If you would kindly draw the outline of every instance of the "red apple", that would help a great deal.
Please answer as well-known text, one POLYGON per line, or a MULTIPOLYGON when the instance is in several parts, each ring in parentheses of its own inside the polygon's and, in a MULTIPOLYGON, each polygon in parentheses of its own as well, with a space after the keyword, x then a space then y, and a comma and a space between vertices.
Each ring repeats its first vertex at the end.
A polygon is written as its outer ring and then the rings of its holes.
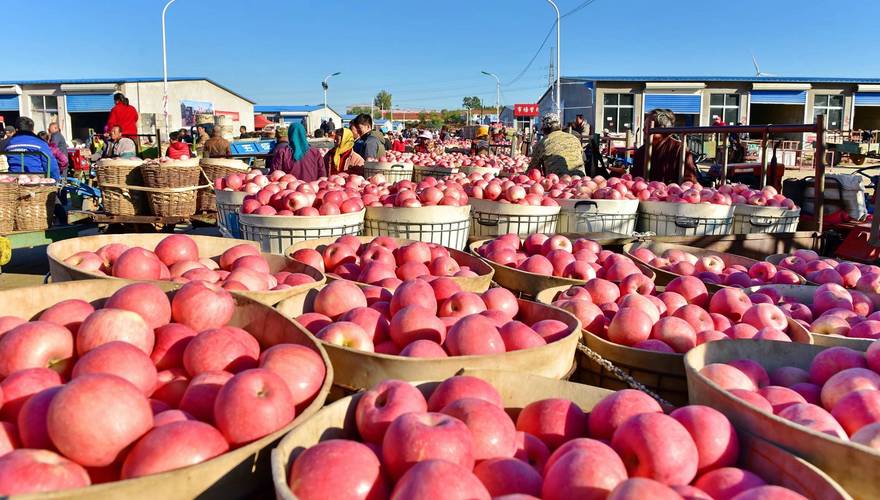
POLYGON ((157 382, 157 370, 148 356, 136 346, 126 342, 112 341, 98 346, 90 350, 78 360, 74 366, 71 378, 75 379, 84 375, 101 373, 115 375, 131 383, 147 396, 151 394, 157 382))
POLYGON ((634 416, 623 422, 614 433, 611 443, 627 467, 630 476, 647 477, 668 485, 677 484, 689 484, 694 478, 698 468, 699 458, 697 448, 687 429, 672 417, 659 413, 643 413, 634 416))
POLYGON ((246 370, 232 377, 218 392, 214 405, 214 417, 217 427, 229 443, 234 446, 250 442, 277 431, 291 422, 295 415, 293 399, 283 379, 271 371, 259 368, 246 370))
POLYGON ((591 411, 588 418, 589 435, 596 439, 610 440, 619 426, 630 417, 644 413, 662 413, 662 408, 654 399, 642 392, 631 389, 623 389, 603 398, 591 411))
POLYGON ((183 364, 190 376, 194 377, 202 373, 212 371, 227 371, 233 373, 257 367, 259 354, 259 345, 253 337, 243 330, 233 327, 222 327, 203 331, 191 339, 184 350, 183 355, 183 364))
POLYGON ((116 277, 134 280, 159 280, 161 277, 162 263, 154 253, 139 247, 135 247, 127 250, 119 256, 117 260, 113 263, 112 271, 112 275, 116 277))
POLYGON ((104 307, 128 310, 139 314, 153 330, 169 323, 171 319, 171 304, 166 294, 161 289, 154 285, 146 283, 136 283, 122 288, 115 292, 105 303, 104 307))
POLYGON ((182 261, 191 261, 198 260, 199 256, 198 246, 192 238, 184 234, 173 234, 162 239, 155 249, 155 253, 159 260, 167 266, 171 266, 176 263, 182 261))
POLYGON ((319 391, 324 381, 326 374, 326 368, 323 360, 317 352, 305 346, 293 344, 279 344, 266 349, 259 357, 259 367, 273 372, 280 376, 285 382, 291 395, 294 405, 298 406, 311 400, 319 391))
POLYGON ((446 347, 450 354, 454 356, 465 355, 478 355, 497 354, 505 352, 504 342, 494 323, 486 317, 478 314, 474 314, 463 318, 454 324, 447 334, 446 347))
POLYGON ((172 470, 201 463, 224 453, 229 449, 229 445, 217 429, 203 422, 188 420, 157 426, 141 438, 127 455, 121 469, 121 479, 129 479, 172 470))
POLYGON ((438 413, 420 413, 410 412, 398 416, 387 429, 382 444, 383 461, 390 476, 399 480, 405 472, 419 462, 436 459, 444 460, 463 467, 467 470, 472 470, 474 465, 473 440, 470 430, 463 422, 447 415, 438 413))
POLYGON ((710 407, 699 405, 690 405, 675 410, 669 415, 680 423, 690 434, 696 446, 699 458, 697 475, 702 475, 711 470, 724 467, 735 465, 739 456, 739 441, 735 429, 724 414, 710 407))
POLYGON ((288 480, 288 484, 294 496, 302 500, 321 500, 335 498, 350 498, 360 500, 383 500, 388 498, 388 487, 384 478, 379 459, 372 449, 363 444, 343 439, 331 439, 317 444, 303 451, 293 462, 288 480))
POLYGON ((533 435, 544 442, 552 451, 565 442, 583 434, 587 426, 587 417, 577 405, 568 399, 552 398, 533 402, 527 405, 520 413, 516 421, 516 429, 533 435))
POLYGON ((446 460, 430 459, 414 464, 400 479, 394 489, 391 498, 396 499, 430 499, 441 498, 451 500, 490 500, 490 495, 483 484, 472 474, 470 469, 446 460))
POLYGON ((75 335, 77 334, 79 327, 83 320, 95 310, 93 306, 87 302, 79 299, 69 299, 57 303, 41 313, 38 318, 41 321, 47 321, 65 327, 75 335))
POLYGON ((70 366, 74 352, 73 343, 73 337, 70 331, 63 327, 50 322, 40 321, 35 321, 20 325, 0 336, 0 377, 6 377, 19 370, 30 368, 50 368, 60 373, 65 373, 70 366))
POLYGON ((176 292, 172 300, 172 317, 175 322, 183 324, 199 332, 209 329, 222 327, 231 320, 235 307, 235 300, 229 292, 217 286, 203 282, 192 282, 186 284, 176 292))
POLYGON ((51 451, 34 449, 18 449, 0 457, 0 494, 12 496, 33 493, 47 493, 71 489, 83 488, 91 484, 88 473, 82 466, 51 451))

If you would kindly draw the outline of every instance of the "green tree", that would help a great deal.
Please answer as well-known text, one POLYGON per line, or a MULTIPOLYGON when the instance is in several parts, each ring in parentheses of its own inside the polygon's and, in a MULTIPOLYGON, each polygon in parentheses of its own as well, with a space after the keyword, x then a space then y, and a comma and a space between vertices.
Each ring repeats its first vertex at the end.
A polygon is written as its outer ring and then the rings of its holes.
POLYGON ((348 108, 347 112, 350 114, 355 114, 355 115, 364 113, 368 114, 371 112, 371 108, 366 106, 354 106, 349 108, 348 108))
POLYGON ((374 106, 382 110, 388 110, 392 109, 392 97, 391 93, 390 93, 383 89, 384 90, 380 90, 374 99, 374 106))
POLYGON ((469 110, 482 109, 482 104, 481 99, 477 96, 470 96, 463 98, 462 106, 469 110))

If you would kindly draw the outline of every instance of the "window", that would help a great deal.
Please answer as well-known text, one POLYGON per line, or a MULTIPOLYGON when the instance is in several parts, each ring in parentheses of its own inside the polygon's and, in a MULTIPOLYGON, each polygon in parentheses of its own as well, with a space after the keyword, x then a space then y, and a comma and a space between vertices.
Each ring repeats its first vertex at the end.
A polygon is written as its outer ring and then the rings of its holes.
POLYGON ((840 130, 843 118, 843 95, 816 95, 814 99, 814 112, 813 116, 814 120, 820 114, 825 115, 825 128, 831 130, 840 130))
POLYGON ((737 124, 739 121, 739 116, 740 96, 737 94, 710 94, 710 123, 713 116, 719 116, 725 124, 737 124))
POLYGON ((613 133, 622 133, 633 129, 634 109, 634 98, 633 94, 604 94, 604 121, 602 127, 613 133))
POLYGON ((31 117, 34 122, 34 132, 47 131, 49 123, 58 122, 58 101, 56 96, 31 96, 31 117))

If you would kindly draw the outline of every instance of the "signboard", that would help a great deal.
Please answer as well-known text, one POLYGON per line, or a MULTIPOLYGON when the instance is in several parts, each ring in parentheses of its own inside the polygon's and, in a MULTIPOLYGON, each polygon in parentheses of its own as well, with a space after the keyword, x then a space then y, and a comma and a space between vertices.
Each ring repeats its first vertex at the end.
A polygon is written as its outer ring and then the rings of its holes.
POLYGON ((539 108, 537 104, 514 104, 514 117, 535 117, 539 115, 539 108))
POLYGON ((181 110, 181 115, 182 125, 186 127, 196 126, 197 121, 197 115, 204 114, 214 114, 214 110, 213 103, 209 102, 196 101, 180 100, 181 110))
POLYGON ((225 111, 215 110, 214 113, 215 116, 229 116, 232 121, 237 122, 241 120, 239 118, 240 116, 239 112, 229 111, 225 111))

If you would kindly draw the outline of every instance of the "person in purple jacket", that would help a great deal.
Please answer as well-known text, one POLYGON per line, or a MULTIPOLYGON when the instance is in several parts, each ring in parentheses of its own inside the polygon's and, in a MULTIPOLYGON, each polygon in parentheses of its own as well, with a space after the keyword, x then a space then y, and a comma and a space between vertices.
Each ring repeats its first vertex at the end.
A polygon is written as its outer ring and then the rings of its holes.
POLYGON ((320 151, 316 148, 311 148, 308 142, 305 129, 301 123, 297 122, 290 127, 287 135, 279 134, 278 141, 272 152, 268 167, 273 170, 280 170, 293 175, 298 179, 310 182, 327 176, 326 168, 320 151))

